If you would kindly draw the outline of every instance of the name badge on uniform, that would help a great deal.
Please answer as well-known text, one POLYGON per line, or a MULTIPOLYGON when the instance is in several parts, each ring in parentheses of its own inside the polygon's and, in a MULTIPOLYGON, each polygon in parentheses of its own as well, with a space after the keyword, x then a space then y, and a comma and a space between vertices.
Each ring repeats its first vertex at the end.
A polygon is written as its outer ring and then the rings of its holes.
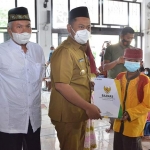
POLYGON ((80 73, 80 75, 84 75, 86 73, 85 70, 81 70, 80 73))
POLYGON ((84 58, 82 58, 77 61, 82 62, 84 61, 84 58))

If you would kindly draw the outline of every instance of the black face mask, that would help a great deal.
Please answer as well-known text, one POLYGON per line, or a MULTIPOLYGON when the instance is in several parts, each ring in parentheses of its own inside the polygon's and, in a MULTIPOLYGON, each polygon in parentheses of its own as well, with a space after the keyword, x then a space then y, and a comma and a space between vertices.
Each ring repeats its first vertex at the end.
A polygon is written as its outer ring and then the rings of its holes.
POLYGON ((127 47, 128 46, 130 45, 130 42, 124 39, 122 41, 123 45, 127 47))

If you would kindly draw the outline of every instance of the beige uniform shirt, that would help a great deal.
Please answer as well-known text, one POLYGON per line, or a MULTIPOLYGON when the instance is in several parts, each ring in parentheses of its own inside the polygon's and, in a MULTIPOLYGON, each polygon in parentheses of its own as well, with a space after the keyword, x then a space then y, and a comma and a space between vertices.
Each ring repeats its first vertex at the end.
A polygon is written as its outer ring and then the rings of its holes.
POLYGON ((89 117, 85 114, 87 113, 82 109, 74 105, 67 100, 55 89, 54 84, 58 82, 69 84, 82 98, 88 102, 90 102, 91 93, 90 84, 90 66, 89 62, 85 53, 86 46, 81 45, 76 42, 70 37, 68 37, 68 39, 63 42, 55 51, 52 56, 51 61, 51 76, 52 88, 50 100, 49 111, 49 115, 52 120, 66 122, 77 122, 86 120, 89 117))

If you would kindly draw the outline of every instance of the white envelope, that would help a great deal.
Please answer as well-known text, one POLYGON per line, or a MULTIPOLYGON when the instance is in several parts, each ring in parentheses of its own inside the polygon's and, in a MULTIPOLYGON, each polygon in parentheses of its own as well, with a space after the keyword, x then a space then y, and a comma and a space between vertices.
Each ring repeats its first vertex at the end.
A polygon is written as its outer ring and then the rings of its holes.
POLYGON ((113 118, 121 118, 122 116, 122 109, 120 104, 121 94, 120 82, 121 81, 112 79, 106 78, 95 78, 94 83, 95 81, 94 92, 94 104, 99 108, 101 112, 101 116, 105 116, 113 118))

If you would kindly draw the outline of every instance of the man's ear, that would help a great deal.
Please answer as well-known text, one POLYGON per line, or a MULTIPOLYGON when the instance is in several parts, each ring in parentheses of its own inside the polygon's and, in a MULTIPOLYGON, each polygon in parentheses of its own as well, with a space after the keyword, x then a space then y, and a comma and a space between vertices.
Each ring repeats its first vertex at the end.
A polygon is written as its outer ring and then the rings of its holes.
POLYGON ((10 33, 11 31, 10 27, 8 26, 7 28, 7 32, 10 33))
POLYGON ((120 37, 121 41, 122 40, 124 36, 121 34, 120 37))
POLYGON ((68 32, 71 33, 71 25, 69 24, 68 23, 67 28, 68 32))
POLYGON ((12 34, 11 29, 8 25, 7 30, 8 34, 12 37, 12 34))

